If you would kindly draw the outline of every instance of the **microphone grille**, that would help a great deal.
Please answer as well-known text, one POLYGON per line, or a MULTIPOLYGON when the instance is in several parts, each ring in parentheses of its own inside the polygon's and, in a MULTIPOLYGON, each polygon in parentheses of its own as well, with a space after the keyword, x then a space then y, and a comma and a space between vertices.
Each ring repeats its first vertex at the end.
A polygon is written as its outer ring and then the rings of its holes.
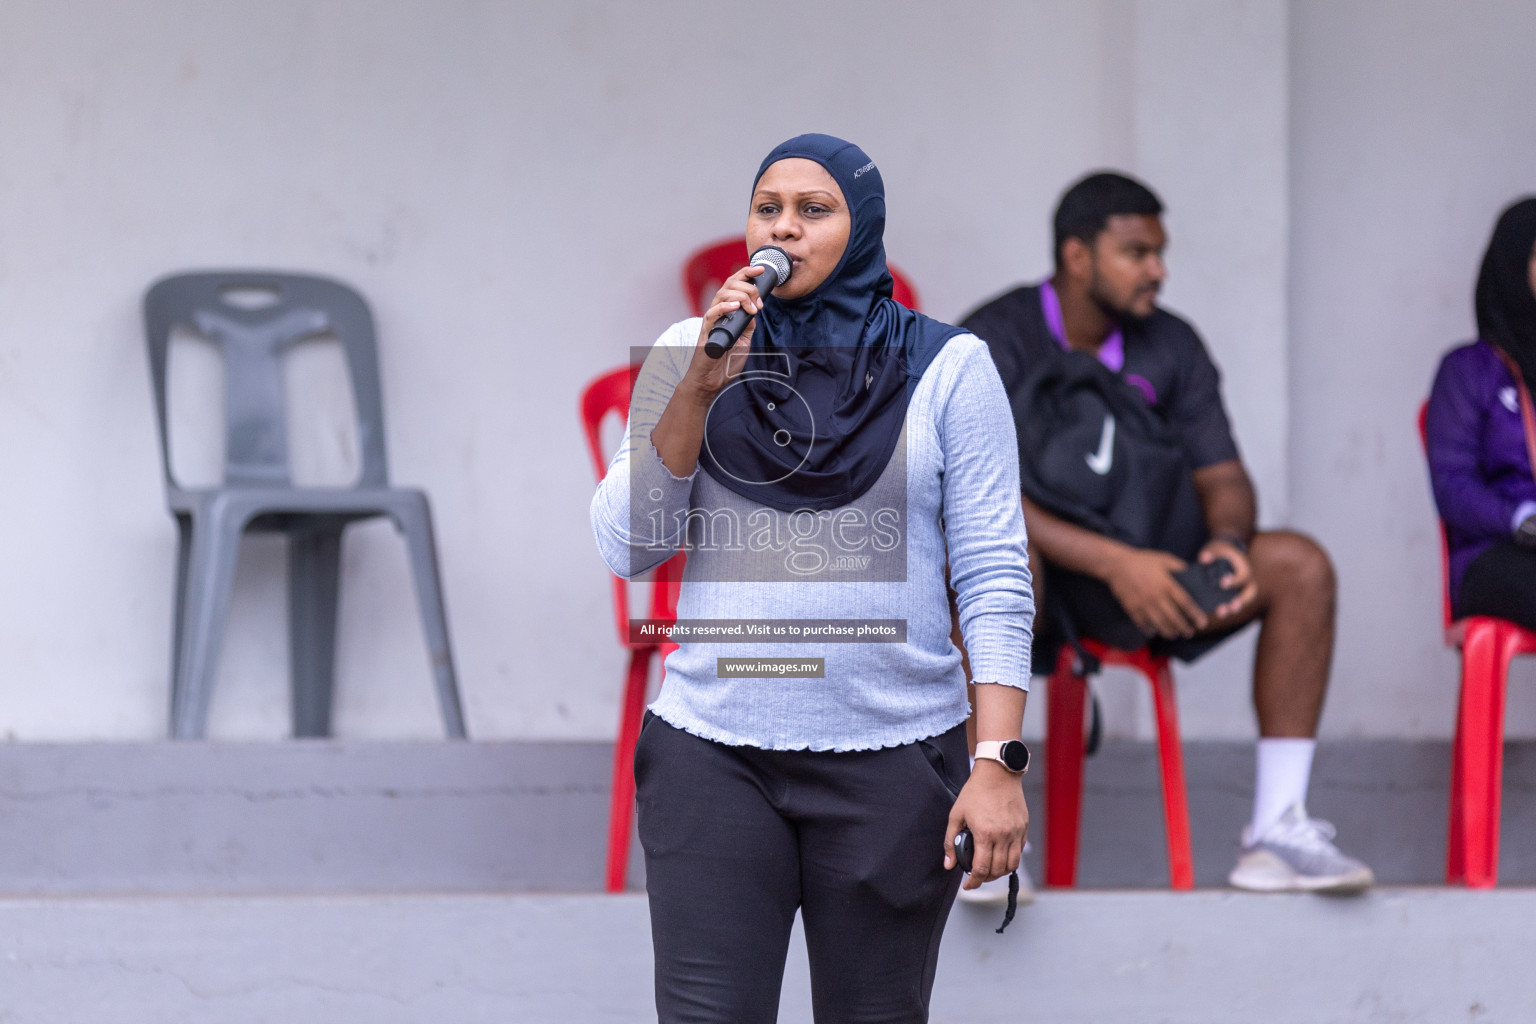
POLYGON ((782 249, 772 245, 761 247, 752 254, 749 265, 766 267, 777 275, 777 285, 781 285, 788 281, 792 272, 792 263, 789 257, 782 249))

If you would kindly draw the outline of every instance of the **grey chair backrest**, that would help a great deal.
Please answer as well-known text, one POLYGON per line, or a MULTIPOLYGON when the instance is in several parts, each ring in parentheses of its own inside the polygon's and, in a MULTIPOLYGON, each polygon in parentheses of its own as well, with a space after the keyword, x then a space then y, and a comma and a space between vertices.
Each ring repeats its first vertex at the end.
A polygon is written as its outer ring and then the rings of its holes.
POLYGON ((387 487, 381 389, 372 316, 363 298, 341 282, 310 276, 258 271, 214 271, 173 275, 157 281, 145 295, 144 312, 167 491, 180 491, 170 460, 167 397, 168 354, 172 331, 179 326, 201 334, 220 348, 224 364, 226 440, 223 481, 226 487, 293 487, 287 438, 285 384, 281 361, 288 347, 320 335, 334 335, 344 351, 356 411, 361 468, 356 486, 387 487))

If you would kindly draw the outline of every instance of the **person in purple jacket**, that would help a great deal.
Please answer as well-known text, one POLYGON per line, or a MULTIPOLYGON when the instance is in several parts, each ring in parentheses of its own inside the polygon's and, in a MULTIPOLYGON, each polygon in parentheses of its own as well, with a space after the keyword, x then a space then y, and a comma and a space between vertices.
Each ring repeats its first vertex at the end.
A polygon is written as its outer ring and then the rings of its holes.
POLYGON ((1522 391, 1536 394, 1536 199, 1535 195, 1516 202, 1501 214, 1483 260, 1475 291, 1475 309, 1479 339, 1450 351, 1440 363, 1427 407, 1426 434, 1431 481, 1439 515, 1445 524, 1449 553, 1449 584, 1455 616, 1489 615, 1536 630, 1536 481, 1522 413, 1522 391))

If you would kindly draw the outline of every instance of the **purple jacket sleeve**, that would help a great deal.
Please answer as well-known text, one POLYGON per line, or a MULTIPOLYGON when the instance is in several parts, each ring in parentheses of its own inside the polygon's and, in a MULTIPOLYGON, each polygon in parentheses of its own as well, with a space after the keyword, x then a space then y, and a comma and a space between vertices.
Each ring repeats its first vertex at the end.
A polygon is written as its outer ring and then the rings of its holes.
POLYGON ((1441 518, 1465 539, 1496 539, 1510 536, 1512 518, 1520 501, 1500 492, 1488 484, 1481 463, 1485 421, 1497 399, 1498 378, 1489 376, 1472 346, 1454 350, 1442 360, 1428 401, 1426 427, 1428 458, 1434 498, 1441 518))

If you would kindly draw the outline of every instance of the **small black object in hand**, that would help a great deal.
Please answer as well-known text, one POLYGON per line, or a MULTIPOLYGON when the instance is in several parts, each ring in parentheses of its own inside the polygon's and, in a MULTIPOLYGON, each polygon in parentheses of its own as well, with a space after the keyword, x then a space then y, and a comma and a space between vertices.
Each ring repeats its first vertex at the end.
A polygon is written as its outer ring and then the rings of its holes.
MULTIPOLYGON (((974 849, 972 836, 968 829, 961 829, 954 838, 954 849, 957 867, 963 872, 968 873, 972 871, 974 849)), ((1003 922, 996 932, 1002 934, 1014 918, 1017 910, 1017 899, 1020 888, 1019 874, 1015 871, 1010 873, 1008 899, 1003 922)))
POLYGON ((1223 588, 1220 581, 1233 572, 1233 567, 1227 558, 1216 558, 1210 562, 1190 564, 1184 569, 1171 575, 1195 601, 1204 613, 1210 614, 1223 605, 1237 597, 1242 591, 1238 588, 1223 588))

